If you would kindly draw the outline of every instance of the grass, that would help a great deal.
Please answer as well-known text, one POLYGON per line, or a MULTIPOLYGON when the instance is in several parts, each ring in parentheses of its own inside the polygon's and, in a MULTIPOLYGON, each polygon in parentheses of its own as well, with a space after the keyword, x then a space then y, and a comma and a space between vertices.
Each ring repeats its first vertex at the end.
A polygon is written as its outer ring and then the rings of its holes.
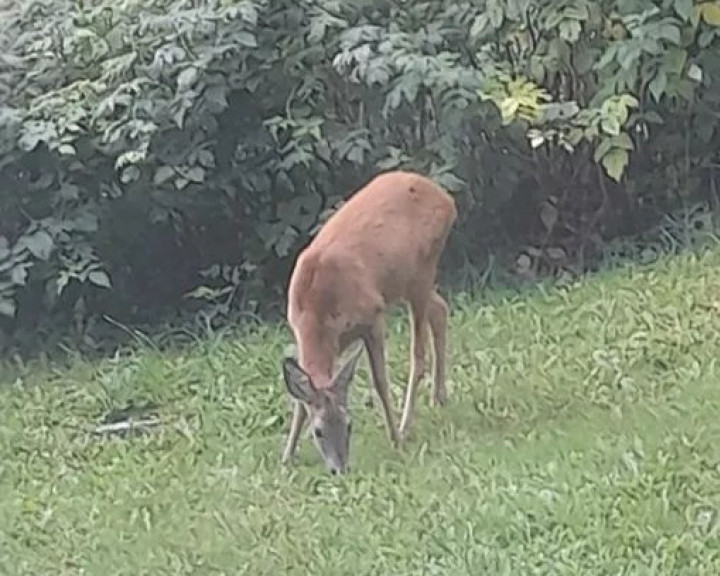
MULTIPOLYGON (((68 357, 66 365, 4 365, 0 385, 0 573, 18 575, 155 575, 394 574, 714 575, 720 573, 720 444, 718 338, 720 327, 720 249, 662 260, 649 269, 632 267, 595 276, 581 284, 508 298, 496 294, 483 304, 458 297, 453 305, 449 406, 439 410, 429 408, 427 387, 420 397, 413 435, 402 453, 388 447, 379 413, 362 406, 369 381, 364 360, 350 397, 355 418, 351 475, 339 479, 326 474, 308 439, 303 439, 295 466, 285 471, 278 465, 289 409, 280 377, 279 358, 290 337, 284 329, 271 326, 245 338, 220 338, 171 352, 132 348, 100 362, 68 357), (151 401, 172 424, 147 435, 106 439, 88 432, 110 409, 151 401)), ((407 321, 402 313, 390 323, 388 362, 399 406, 401 387, 408 374, 407 321)))

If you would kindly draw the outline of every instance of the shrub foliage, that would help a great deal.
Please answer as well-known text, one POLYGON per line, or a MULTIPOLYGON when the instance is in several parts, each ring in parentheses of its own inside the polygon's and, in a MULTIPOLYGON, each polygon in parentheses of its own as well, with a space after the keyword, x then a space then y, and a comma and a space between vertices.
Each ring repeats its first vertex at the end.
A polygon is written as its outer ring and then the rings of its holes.
POLYGON ((213 0, 5 0, 0 5, 0 316, 29 327, 49 313, 81 318, 101 310, 128 319, 153 319, 193 298, 213 301, 219 310, 279 301, 294 254, 344 196, 378 171, 407 166, 431 175, 456 195, 461 215, 450 250, 453 265, 478 263, 485 247, 525 247, 528 256, 557 264, 584 263, 604 238, 637 229, 646 217, 693 194, 714 193, 720 104, 720 3, 685 0, 504 0, 466 1, 213 0))

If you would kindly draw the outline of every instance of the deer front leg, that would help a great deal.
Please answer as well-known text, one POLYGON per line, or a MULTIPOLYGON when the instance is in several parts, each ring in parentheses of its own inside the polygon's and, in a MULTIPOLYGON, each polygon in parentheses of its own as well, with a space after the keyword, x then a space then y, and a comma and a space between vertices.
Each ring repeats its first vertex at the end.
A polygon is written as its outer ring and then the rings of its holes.
POLYGON ((306 419, 306 411, 301 402, 293 400, 293 412, 292 419, 285 447, 282 457, 282 464, 288 464, 296 450, 299 437, 306 419))
POLYGON ((394 447, 399 446, 399 435, 394 420, 391 403, 389 397, 386 367, 384 349, 384 324, 381 318, 375 324, 364 338, 369 358, 374 387, 380 400, 381 406, 383 410, 388 438, 394 447))

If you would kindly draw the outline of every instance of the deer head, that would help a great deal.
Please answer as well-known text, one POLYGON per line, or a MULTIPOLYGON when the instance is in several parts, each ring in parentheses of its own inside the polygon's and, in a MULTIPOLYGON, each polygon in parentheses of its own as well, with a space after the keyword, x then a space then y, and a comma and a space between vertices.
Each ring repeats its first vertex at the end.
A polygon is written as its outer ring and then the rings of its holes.
POLYGON ((295 400, 303 404, 309 418, 310 433, 317 449, 332 474, 345 474, 348 470, 349 452, 352 427, 351 418, 347 408, 348 390, 363 348, 359 346, 333 378, 330 384, 321 388, 316 387, 311 378, 300 366, 294 356, 283 359, 283 374, 288 393, 295 400))

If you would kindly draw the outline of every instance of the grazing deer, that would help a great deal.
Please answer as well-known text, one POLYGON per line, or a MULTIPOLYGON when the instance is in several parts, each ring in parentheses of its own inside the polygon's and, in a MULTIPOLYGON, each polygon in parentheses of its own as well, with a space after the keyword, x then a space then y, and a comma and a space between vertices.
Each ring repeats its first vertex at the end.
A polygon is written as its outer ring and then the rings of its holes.
POLYGON ((347 408, 348 392, 363 345, 367 351, 373 383, 383 411, 389 440, 395 448, 410 426, 418 385, 425 373, 426 343, 431 332, 435 360, 431 403, 442 406, 447 398, 445 379, 448 305, 435 290, 437 266, 457 213, 453 198, 428 178, 411 172, 395 171, 378 175, 336 211, 297 259, 289 284, 287 317, 297 344, 297 359, 288 356, 283 362, 284 380, 293 405, 293 414, 282 462, 287 463, 294 454, 301 431, 308 417, 315 445, 332 474, 347 473, 351 424, 347 408), (396 429, 388 392, 384 340, 384 315, 387 307, 400 300, 408 305, 412 325, 411 366, 400 427, 396 429), (362 341, 337 373, 333 372, 335 358, 357 339, 362 341))

